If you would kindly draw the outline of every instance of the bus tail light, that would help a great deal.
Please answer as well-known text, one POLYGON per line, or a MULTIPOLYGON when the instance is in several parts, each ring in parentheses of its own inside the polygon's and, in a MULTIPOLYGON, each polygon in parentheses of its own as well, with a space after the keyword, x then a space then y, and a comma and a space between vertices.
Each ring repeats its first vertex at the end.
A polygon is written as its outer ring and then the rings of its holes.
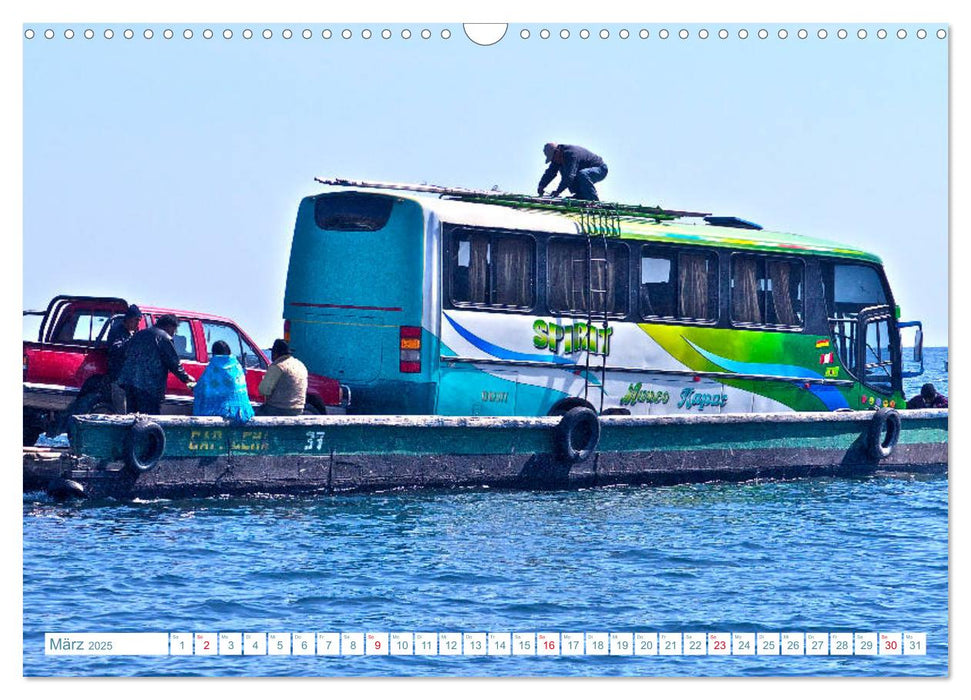
POLYGON ((291 337, 290 326, 290 320, 285 318, 283 328, 283 338, 289 345, 291 337))
POLYGON ((399 370, 403 373, 421 373, 421 327, 401 326, 399 337, 400 359, 399 370))

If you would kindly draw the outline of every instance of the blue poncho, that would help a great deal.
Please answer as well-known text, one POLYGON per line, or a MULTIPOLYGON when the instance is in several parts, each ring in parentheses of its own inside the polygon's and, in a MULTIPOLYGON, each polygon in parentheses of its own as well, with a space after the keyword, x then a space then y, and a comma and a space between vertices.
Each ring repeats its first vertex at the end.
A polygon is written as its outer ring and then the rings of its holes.
POLYGON ((245 372, 235 356, 213 355, 205 371, 199 379, 193 392, 194 396, 193 414, 197 416, 219 416, 237 422, 245 422, 255 416, 248 395, 245 372))

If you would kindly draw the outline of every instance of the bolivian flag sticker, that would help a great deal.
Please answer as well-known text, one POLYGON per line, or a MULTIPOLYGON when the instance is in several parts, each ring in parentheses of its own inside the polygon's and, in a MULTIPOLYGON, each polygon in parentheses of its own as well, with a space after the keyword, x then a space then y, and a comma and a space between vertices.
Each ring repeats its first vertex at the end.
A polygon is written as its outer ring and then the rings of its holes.
POLYGON ((816 345, 815 343, 816 348, 825 348, 830 347, 830 341, 827 339, 823 339, 816 341, 816 345))

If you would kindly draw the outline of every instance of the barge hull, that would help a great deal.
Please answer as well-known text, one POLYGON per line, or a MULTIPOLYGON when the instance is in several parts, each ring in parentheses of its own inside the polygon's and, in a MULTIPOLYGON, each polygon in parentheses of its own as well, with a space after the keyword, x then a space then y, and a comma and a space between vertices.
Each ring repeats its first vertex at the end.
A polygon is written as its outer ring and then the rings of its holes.
MULTIPOLYGON (((826 476, 860 476, 880 472, 947 473, 947 410, 902 412, 900 437, 888 458, 874 459, 867 440, 872 413, 851 413, 602 417, 598 449, 588 460, 570 464, 554 456, 553 442, 558 418, 490 418, 323 416, 293 418, 260 418, 238 427, 214 418, 151 417, 166 433, 165 453, 153 468, 140 473, 125 465, 125 437, 135 419, 131 416, 79 416, 72 427, 72 454, 61 459, 57 478, 77 482, 89 497, 164 498, 255 493, 328 493, 406 489, 473 487, 524 488, 572 488, 630 484, 655 484, 826 476)), ((50 464, 44 476, 32 472, 24 459, 25 486, 50 477, 50 464)))

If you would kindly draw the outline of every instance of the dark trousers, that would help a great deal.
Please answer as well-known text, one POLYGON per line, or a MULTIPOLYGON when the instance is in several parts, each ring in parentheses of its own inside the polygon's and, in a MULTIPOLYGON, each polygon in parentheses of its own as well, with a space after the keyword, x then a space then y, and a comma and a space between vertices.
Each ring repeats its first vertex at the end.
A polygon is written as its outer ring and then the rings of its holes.
POLYGON ((125 390, 127 409, 128 413, 139 413, 153 415, 161 415, 161 401, 163 397, 156 392, 150 392, 138 388, 125 386, 125 390))
POLYGON ((599 199, 594 183, 602 181, 607 175, 607 167, 605 165, 579 170, 574 180, 571 190, 576 198, 586 200, 595 201, 599 201, 599 199))

